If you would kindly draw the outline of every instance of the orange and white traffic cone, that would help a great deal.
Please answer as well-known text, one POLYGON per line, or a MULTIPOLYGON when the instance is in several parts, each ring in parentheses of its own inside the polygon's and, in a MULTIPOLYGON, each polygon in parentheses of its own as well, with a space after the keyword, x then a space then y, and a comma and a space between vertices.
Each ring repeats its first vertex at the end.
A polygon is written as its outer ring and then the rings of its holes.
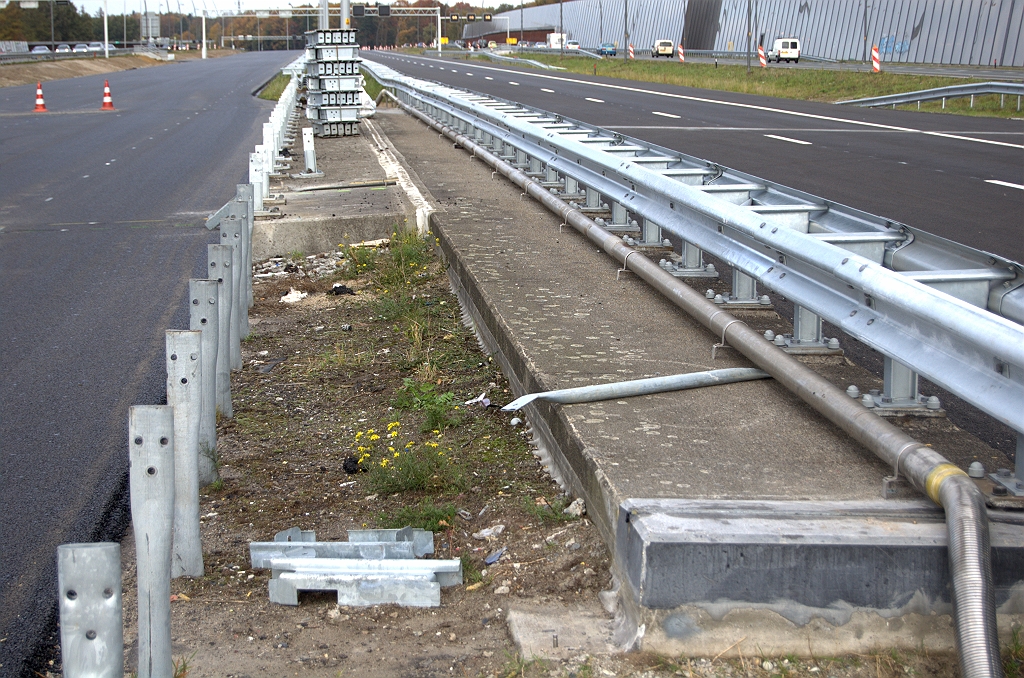
POLYGON ((879 50, 877 45, 873 45, 871 53, 872 66, 872 70, 875 74, 881 72, 881 67, 879 50))
POLYGON ((759 45, 758 48, 758 56, 761 68, 766 68, 767 64, 766 55, 763 46, 759 45))
POLYGON ((100 110, 108 110, 113 111, 115 109, 112 103, 111 93, 109 86, 109 82, 105 79, 103 98, 101 108, 100 110))
POLYGON ((41 82, 37 82, 37 86, 36 99, 35 105, 34 112, 47 112, 48 110, 46 107, 44 100, 41 86, 41 82))
POLYGON ((634 47, 631 43, 628 46, 628 58, 630 59, 634 59, 635 57, 634 51, 634 47))
POLYGON ((681 44, 677 47, 678 59, 680 63, 685 63, 684 52, 683 46, 681 44))

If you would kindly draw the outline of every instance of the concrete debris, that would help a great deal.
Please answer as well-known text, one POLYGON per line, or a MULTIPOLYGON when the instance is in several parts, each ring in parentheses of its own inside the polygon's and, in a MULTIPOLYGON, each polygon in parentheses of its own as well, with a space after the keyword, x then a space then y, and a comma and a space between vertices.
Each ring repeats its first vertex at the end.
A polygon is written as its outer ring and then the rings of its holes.
POLYGON ((581 517, 586 513, 585 502, 583 498, 577 498, 563 510, 563 514, 575 517, 581 517))

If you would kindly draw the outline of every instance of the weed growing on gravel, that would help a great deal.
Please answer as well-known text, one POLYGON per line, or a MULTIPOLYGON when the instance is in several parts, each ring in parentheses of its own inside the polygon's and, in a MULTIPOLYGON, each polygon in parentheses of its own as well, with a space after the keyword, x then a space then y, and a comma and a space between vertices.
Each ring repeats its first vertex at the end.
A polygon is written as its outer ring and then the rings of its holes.
POLYGON ((425 419, 420 431, 425 432, 435 430, 442 431, 450 427, 458 425, 460 420, 453 413, 459 409, 454 403, 454 393, 449 391, 442 393, 438 392, 435 385, 430 383, 420 383, 410 378, 405 378, 401 387, 392 402, 394 407, 404 410, 415 410, 424 412, 425 419))
POLYGON ((481 572, 469 554, 464 554, 460 556, 462 567, 464 582, 468 584, 473 584, 482 581, 483 579, 481 572))
POLYGON ((399 507, 393 514, 380 514, 380 525, 384 528, 402 528, 408 526, 438 532, 442 531, 453 523, 456 512, 455 504, 436 504, 425 498, 420 504, 399 507))
POLYGON ((416 441, 401 435, 401 425, 398 420, 388 423, 385 439, 373 432, 367 438, 366 444, 357 446, 359 463, 368 468, 370 487, 376 493, 385 494, 421 490, 440 492, 458 491, 465 488, 465 476, 461 465, 451 457, 452 451, 450 447, 442 447, 439 441, 444 435, 437 432, 437 440, 416 441))

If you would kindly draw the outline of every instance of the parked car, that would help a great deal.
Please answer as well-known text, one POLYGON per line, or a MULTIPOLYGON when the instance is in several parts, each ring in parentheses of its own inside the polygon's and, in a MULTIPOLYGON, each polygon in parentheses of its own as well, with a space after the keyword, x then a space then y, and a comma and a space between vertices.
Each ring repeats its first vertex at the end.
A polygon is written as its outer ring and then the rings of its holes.
POLYGON ((91 52, 100 52, 104 51, 104 47, 102 42, 90 42, 88 45, 88 50, 91 52))
POLYGON ((579 42, 574 40, 568 40, 565 45, 565 49, 570 50, 579 50, 581 47, 579 42))
POLYGON ((61 44, 56 47, 55 52, 58 53, 71 53, 71 47, 67 44, 61 44))
POLYGON ((617 49, 613 43, 602 43, 599 47, 598 54, 602 56, 617 56, 617 49))
POLYGON ((74 46, 73 51, 75 53, 87 53, 90 51, 88 45, 83 43, 79 43, 74 46))
POLYGON ((800 43, 798 38, 781 38, 775 40, 772 48, 767 54, 767 61, 770 62, 774 59, 778 64, 784 59, 788 64, 792 59, 795 63, 799 63, 800 49, 800 43))
POLYGON ((32 55, 33 54, 51 53, 49 47, 42 45, 38 45, 33 47, 31 51, 32 55))
POLYGON ((671 58, 674 54, 675 43, 670 40, 656 40, 653 44, 651 49, 652 57, 656 58, 660 56, 665 56, 671 58))

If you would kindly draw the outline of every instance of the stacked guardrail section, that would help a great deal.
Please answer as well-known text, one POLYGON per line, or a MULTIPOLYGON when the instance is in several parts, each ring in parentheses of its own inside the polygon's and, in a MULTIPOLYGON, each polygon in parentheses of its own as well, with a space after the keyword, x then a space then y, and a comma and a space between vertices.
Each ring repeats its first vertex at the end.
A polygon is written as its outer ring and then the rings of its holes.
POLYGON ((306 66, 307 102, 307 118, 311 120, 315 136, 323 137, 351 136, 358 133, 358 116, 362 83, 355 29, 322 29, 307 32, 307 54, 311 53, 312 60, 306 66))

